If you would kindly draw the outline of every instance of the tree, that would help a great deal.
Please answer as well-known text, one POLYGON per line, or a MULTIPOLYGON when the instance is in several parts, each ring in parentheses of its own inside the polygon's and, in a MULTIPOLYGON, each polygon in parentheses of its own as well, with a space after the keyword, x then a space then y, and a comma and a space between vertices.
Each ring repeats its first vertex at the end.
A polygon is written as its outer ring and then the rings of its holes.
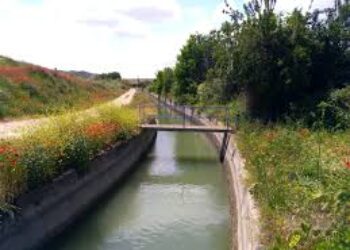
MULTIPOLYGON (((323 98, 331 88, 340 86, 336 75, 340 72, 336 66, 345 61, 346 49, 348 42, 341 38, 342 29, 333 17, 332 10, 324 10, 328 18, 324 20, 318 19, 319 12, 313 15, 309 14, 304 15, 299 10, 295 10, 291 15, 287 16, 276 15, 272 10, 275 2, 263 2, 264 9, 259 2, 254 0, 245 5, 245 12, 238 33, 235 38, 234 57, 234 69, 233 73, 237 75, 238 81, 243 85, 247 98, 247 107, 251 116, 267 120, 275 120, 296 111, 304 110, 306 101, 311 109, 315 107, 318 101, 323 98)), ((238 18, 233 16, 233 23, 237 22, 238 18)), ((234 12, 231 16, 238 15, 234 12)))
POLYGON ((160 97, 162 93, 164 85, 163 75, 163 71, 158 71, 156 75, 156 77, 152 84, 151 89, 154 92, 159 96, 157 97, 160 97))
POLYGON ((298 9, 287 15, 273 13, 277 0, 252 0, 244 5, 244 12, 233 10, 226 1, 227 9, 223 11, 230 16, 233 21, 223 23, 219 30, 214 30, 207 34, 199 34, 191 35, 181 50, 172 77, 170 68, 168 73, 164 71, 157 81, 161 87, 160 92, 167 96, 171 92, 179 103, 227 103, 244 93, 246 104, 246 109, 251 117, 261 119, 265 121, 273 121, 289 116, 300 118, 316 110, 320 102, 327 99, 330 91, 336 88, 341 88, 349 84, 350 74, 350 29, 350 5, 346 4, 340 7, 337 12, 333 9, 316 10, 312 13, 303 13, 298 9), (167 78, 171 79, 171 86, 166 82, 167 78))
POLYGON ((163 87, 162 92, 165 98, 168 98, 171 93, 173 85, 174 85, 175 79, 174 73, 172 69, 168 67, 167 67, 165 68, 164 68, 162 72, 163 72, 163 87))
POLYGON ((150 90, 156 93, 159 97, 163 96, 167 99, 171 93, 172 88, 174 84, 175 79, 174 78, 174 73, 172 69, 168 67, 165 68, 157 72, 156 77, 152 84, 150 88, 150 90))
POLYGON ((108 73, 105 73, 97 75, 96 79, 97 77, 97 79, 106 80, 121 80, 121 76, 119 72, 112 72, 108 73))
POLYGON ((195 35, 191 35, 187 42, 185 46, 181 49, 180 54, 177 59, 177 63, 175 69, 175 73, 176 83, 174 87, 174 94, 176 99, 181 103, 194 103, 197 99, 197 87, 199 83, 203 82, 206 78, 207 71, 214 66, 214 61, 213 54, 214 50, 213 41, 210 37, 203 35, 197 34, 195 35))

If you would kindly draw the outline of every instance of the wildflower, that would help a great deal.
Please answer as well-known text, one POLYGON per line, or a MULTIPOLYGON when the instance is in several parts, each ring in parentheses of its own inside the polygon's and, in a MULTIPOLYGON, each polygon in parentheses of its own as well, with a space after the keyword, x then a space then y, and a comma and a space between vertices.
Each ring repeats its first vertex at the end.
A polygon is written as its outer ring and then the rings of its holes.
POLYGON ((86 134, 90 137, 98 137, 113 133, 114 132, 117 130, 117 126, 116 125, 112 123, 108 123, 98 122, 99 123, 94 123, 88 126, 86 130, 85 129, 86 134))
POLYGON ((292 248, 296 247, 300 241, 301 240, 301 236, 299 234, 296 234, 292 235, 292 236, 289 242, 289 247, 292 248))
POLYGON ((350 169, 350 160, 344 160, 344 164, 346 168, 350 169))
POLYGON ((0 67, 0 75, 16 83, 31 82, 32 82, 28 74, 29 72, 29 68, 25 66, 2 66, 4 67, 0 67))
POLYGON ((0 154, 4 154, 6 150, 4 146, 0 147, 0 154))
POLYGON ((11 166, 14 167, 16 166, 17 162, 17 160, 16 159, 12 159, 10 162, 11 166))

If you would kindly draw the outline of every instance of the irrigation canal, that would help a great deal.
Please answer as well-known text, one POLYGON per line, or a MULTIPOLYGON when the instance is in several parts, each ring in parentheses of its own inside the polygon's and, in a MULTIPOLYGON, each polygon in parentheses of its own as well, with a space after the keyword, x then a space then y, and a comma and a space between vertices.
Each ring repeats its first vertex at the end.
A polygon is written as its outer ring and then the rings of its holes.
POLYGON ((150 152, 140 164, 135 172, 129 176, 125 182, 117 187, 108 196, 89 212, 82 216, 81 220, 67 230, 63 234, 52 240, 44 249, 57 250, 194 250, 229 250, 229 211, 228 192, 222 168, 218 159, 217 152, 204 135, 199 133, 159 132, 154 148, 150 152))

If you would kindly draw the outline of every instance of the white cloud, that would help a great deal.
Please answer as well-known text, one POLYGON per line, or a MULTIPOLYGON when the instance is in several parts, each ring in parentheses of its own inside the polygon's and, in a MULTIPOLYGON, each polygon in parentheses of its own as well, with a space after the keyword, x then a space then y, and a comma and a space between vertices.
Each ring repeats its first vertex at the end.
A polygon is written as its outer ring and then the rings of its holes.
MULTIPOLYGON (((309 8, 312 0, 277 0, 276 2, 275 11, 278 12, 282 12, 286 13, 291 12, 296 8, 301 9, 304 11, 308 11, 309 8)), ((312 6, 311 10, 317 9, 322 9, 330 7, 334 7, 334 0, 313 0, 312 6)), ((227 1, 231 4, 234 9, 242 9, 242 6, 238 5, 236 4, 241 1, 233 0, 232 0, 227 1)), ((249 2, 249 0, 242 0, 242 5, 245 3, 249 2)))
POLYGON ((188 10, 187 10, 197 21, 191 31, 192 33, 194 32, 207 33, 214 29, 215 29, 219 28, 224 21, 230 21, 229 17, 225 14, 223 14, 223 9, 224 11, 225 6, 224 2, 219 3, 214 10, 208 13, 207 10, 206 10, 199 6, 195 6, 188 10), (207 18, 203 18, 203 16, 205 17, 207 18))
MULTIPOLYGON (((301 9, 304 11, 308 11, 311 3, 311 0, 279 0, 281 1, 277 1, 276 7, 276 11, 289 12, 293 11, 296 8, 301 9)), ((332 0, 314 0, 311 7, 312 7, 311 10, 318 9, 322 9, 330 7, 334 7, 334 1, 332 0)))
POLYGON ((0 11, 0 29, 2 33, 0 44, 0 53, 17 59, 31 62, 52 68, 73 69, 83 69, 98 72, 114 70, 120 70, 122 74, 127 77, 144 76, 148 77, 153 76, 154 72, 175 57, 180 45, 176 36, 165 36, 153 31, 152 22, 157 21, 175 22, 181 19, 181 7, 176 0, 143 0, 142 2, 135 0, 131 1, 117 0, 59 0, 44 0, 39 4, 23 4, 18 0, 1 0, 0 11), (153 9, 158 11, 158 18, 150 17, 148 11, 153 9))

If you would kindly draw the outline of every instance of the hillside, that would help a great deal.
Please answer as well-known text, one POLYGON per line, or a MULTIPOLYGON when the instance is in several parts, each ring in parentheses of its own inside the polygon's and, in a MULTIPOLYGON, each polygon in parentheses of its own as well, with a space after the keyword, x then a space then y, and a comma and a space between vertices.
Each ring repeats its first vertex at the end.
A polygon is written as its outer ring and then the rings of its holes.
POLYGON ((0 119, 44 114, 56 112, 65 109, 75 107, 87 107, 93 104, 114 98, 123 92, 119 81, 95 81, 79 77, 75 75, 30 64, 16 61, 12 59, 0 56, 0 119))

